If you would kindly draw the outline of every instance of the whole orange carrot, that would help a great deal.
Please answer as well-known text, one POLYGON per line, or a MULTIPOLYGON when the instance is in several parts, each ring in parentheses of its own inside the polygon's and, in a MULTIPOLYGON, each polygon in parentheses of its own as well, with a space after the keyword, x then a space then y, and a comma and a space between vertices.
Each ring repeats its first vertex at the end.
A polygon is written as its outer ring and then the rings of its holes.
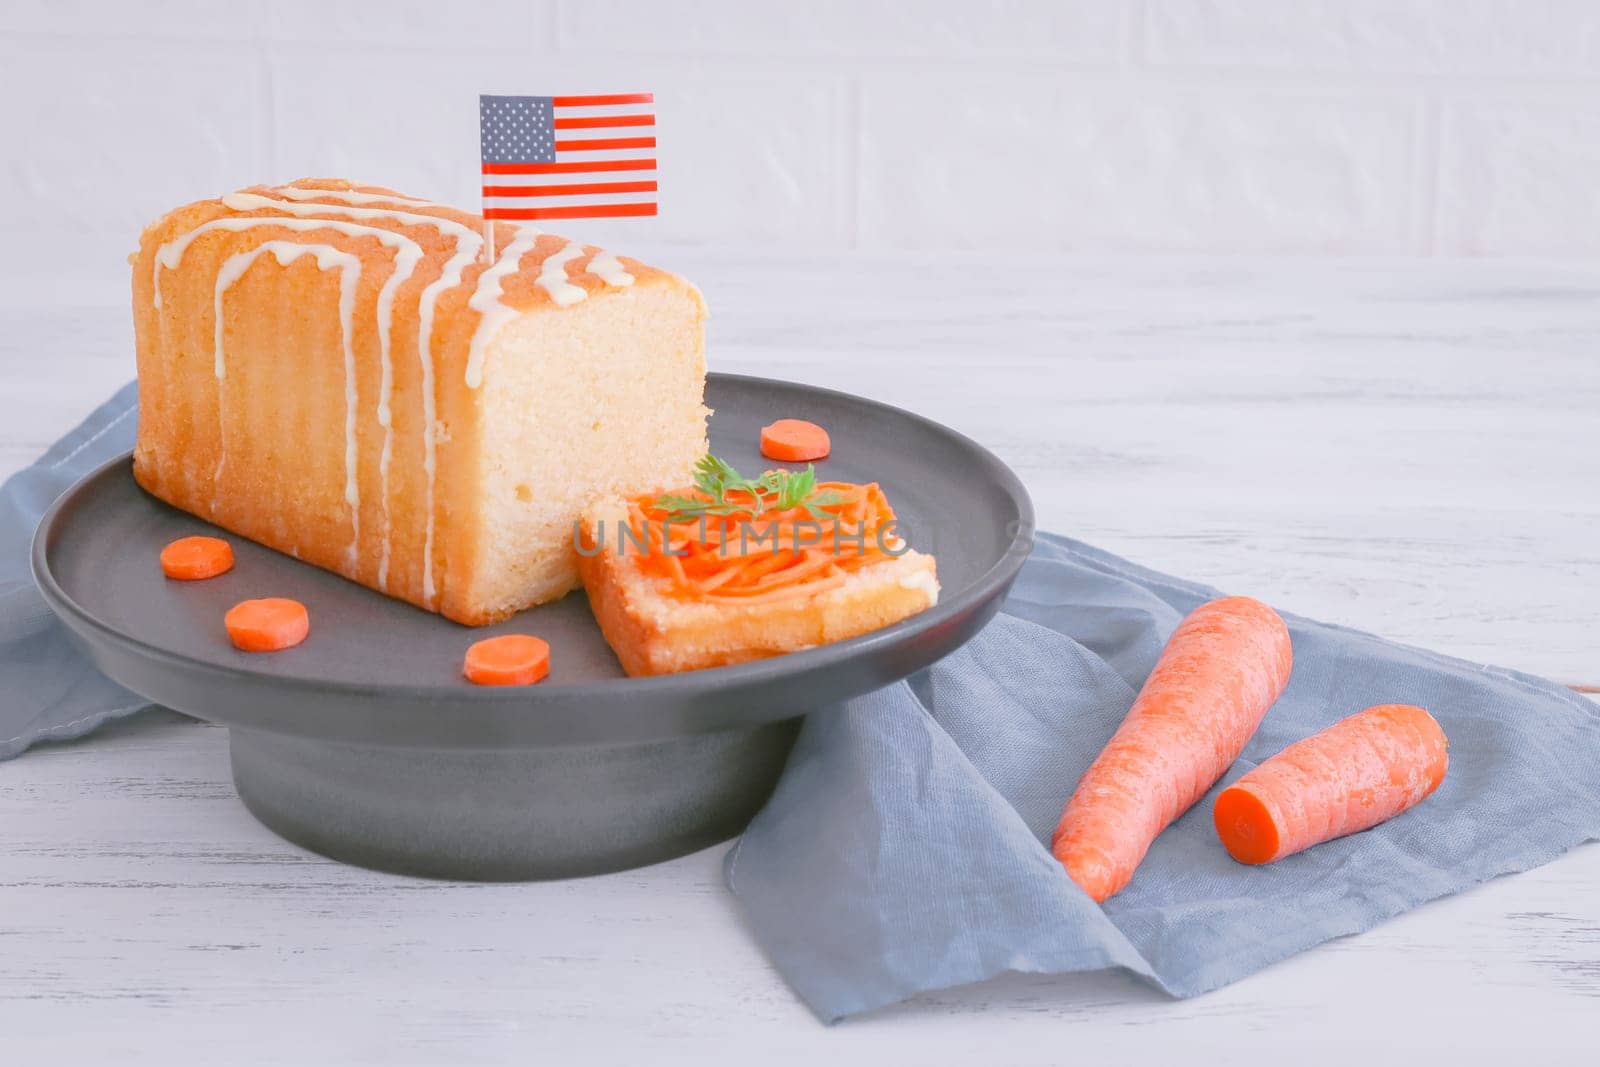
POLYGON ((1287 684, 1292 664, 1291 640, 1284 622, 1270 607, 1248 597, 1230 597, 1203 604, 1183 620, 1172 636, 1121 726, 1078 783, 1052 839, 1052 851, 1071 877, 1096 901, 1102 901, 1124 888, 1157 835, 1208 791, 1236 758, 1287 684))
POLYGON ((1412 807, 1437 789, 1448 768, 1447 740, 1440 726, 1423 708, 1407 705, 1378 705, 1348 717, 1314 735, 1294 743, 1223 790, 1213 807, 1214 820, 1221 842, 1234 859, 1247 864, 1266 864, 1327 840, 1368 829, 1412 807))

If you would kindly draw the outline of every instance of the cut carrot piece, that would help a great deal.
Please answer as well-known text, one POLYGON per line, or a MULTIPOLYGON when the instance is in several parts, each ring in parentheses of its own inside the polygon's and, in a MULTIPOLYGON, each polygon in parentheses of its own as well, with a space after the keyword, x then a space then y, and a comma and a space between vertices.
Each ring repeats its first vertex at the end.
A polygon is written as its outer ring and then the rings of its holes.
POLYGON ((237 648, 249 652, 267 652, 283 650, 302 643, 309 631, 309 617, 306 607, 298 601, 287 598, 265 598, 243 601, 226 612, 224 621, 230 639, 237 648))
POLYGON ((478 641, 469 647, 464 657, 463 672, 466 678, 475 684, 498 686, 517 686, 537 683, 548 675, 550 663, 550 646, 540 638, 523 634, 508 634, 478 641))
POLYGON ((1221 842, 1234 859, 1245 864, 1266 864, 1331 839, 1366 830, 1418 804, 1438 787, 1448 768, 1448 742, 1441 727, 1425 709, 1409 705, 1378 705, 1348 717, 1313 735, 1289 746, 1222 791, 1213 807, 1214 822, 1221 842))
POLYGON ((767 458, 783 462, 805 462, 824 459, 830 454, 831 444, 827 431, 817 424, 797 419, 780 419, 762 429, 760 439, 761 454, 767 458))
POLYGON ((1070 877, 1098 903, 1126 887, 1155 838, 1209 790, 1237 757, 1287 683, 1292 667, 1292 645, 1284 621, 1267 605, 1246 597, 1228 597, 1199 606, 1176 628, 1120 728, 1083 775, 1066 807, 1052 840, 1052 851, 1070 877))
POLYGON ((160 564, 165 575, 169 578, 188 581, 208 579, 227 572, 233 567, 234 557, 229 543, 223 539, 207 536, 190 536, 173 541, 164 547, 160 554, 160 564))

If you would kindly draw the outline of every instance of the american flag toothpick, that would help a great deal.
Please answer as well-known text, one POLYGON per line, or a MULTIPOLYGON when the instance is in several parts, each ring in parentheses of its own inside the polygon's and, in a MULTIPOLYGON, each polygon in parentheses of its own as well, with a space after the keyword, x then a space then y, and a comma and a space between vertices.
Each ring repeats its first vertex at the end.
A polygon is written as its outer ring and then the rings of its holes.
POLYGON ((653 93, 557 96, 480 96, 480 126, 483 214, 492 236, 492 220, 524 221, 651 216, 657 215, 656 147, 653 93))

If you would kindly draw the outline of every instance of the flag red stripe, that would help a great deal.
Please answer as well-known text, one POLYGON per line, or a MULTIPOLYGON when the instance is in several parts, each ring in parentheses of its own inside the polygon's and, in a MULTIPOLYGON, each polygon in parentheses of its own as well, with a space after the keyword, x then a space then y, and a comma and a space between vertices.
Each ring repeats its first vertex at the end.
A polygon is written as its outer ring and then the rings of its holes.
POLYGON ((599 106, 644 103, 653 103, 654 98, 652 93, 559 96, 551 98, 554 107, 570 107, 599 106))
POLYGON ((557 152, 623 149, 652 149, 656 147, 656 138, 650 136, 646 137, 616 138, 586 140, 556 140, 554 146, 557 152))
POLYGON ((589 129, 646 126, 655 126, 655 118, 653 114, 624 115, 556 118, 552 121, 556 130, 577 129, 589 129))
POLYGON ((529 197, 571 195, 589 195, 637 192, 657 192, 657 181, 598 182, 575 184, 555 184, 536 186, 483 186, 483 197, 529 197))
POLYGON ((645 203, 599 204, 541 208, 488 208, 484 213, 484 218, 492 220, 527 220, 656 216, 657 204, 645 203))
POLYGON ((561 174, 570 174, 595 172, 639 171, 656 169, 656 161, 653 157, 621 160, 600 160, 588 162, 565 162, 522 164, 502 163, 482 163, 483 175, 561 174))

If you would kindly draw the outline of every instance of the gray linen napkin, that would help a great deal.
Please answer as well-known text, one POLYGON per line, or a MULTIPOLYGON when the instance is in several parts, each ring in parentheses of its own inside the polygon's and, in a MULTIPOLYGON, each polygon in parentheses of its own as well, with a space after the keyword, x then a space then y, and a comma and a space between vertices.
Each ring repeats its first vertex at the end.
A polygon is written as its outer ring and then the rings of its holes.
MULTIPOLYGON (((1600 712, 1552 682, 1458 661, 1336 627, 1288 616, 1296 652, 1293 679, 1225 783, 1291 742, 1371 703, 1410 702, 1432 710, 1451 739, 1451 770, 1436 795, 1388 824, 1259 869, 1233 864, 1214 837, 1207 798, 1163 834, 1127 890, 1098 907, 1064 875, 1045 847, 1066 795, 1121 719, 1179 618, 1216 591, 1165 576, 1064 538, 1042 535, 1001 615, 967 646, 909 680, 809 716, 776 793, 726 860, 727 880, 772 960, 819 1016, 828 1020, 1005 971, 1058 972, 1120 967, 1177 996, 1196 994, 1237 979, 1293 953, 1496 875, 1535 866, 1600 833, 1600 712)), ((37 740, 74 738, 148 703, 99 676, 39 599, 28 571, 28 548, 39 517, 62 489, 133 444, 136 398, 131 384, 0 490, 0 759, 17 755, 37 740)))
POLYGON ((0 761, 17 755, 40 740, 66 740, 88 733, 107 721, 148 707, 150 703, 104 678, 92 666, 42 600, 31 577, 29 558, 32 537, 43 513, 61 492, 109 459, 132 448, 136 428, 137 390, 130 382, 28 468, 12 476, 0 488, 0 761))
POLYGON ((775 965, 821 1018, 830 1021, 931 990, 979 981, 1005 971, 1052 973, 1121 968, 1178 997, 1203 993, 1328 939, 1365 930, 1386 917, 1501 874, 1528 869, 1600 834, 1600 708, 1552 683, 1512 671, 1463 662, 1330 625, 1287 616, 1296 655, 1290 684, 1224 782, 1159 837, 1128 888, 1099 907, 1071 882, 1048 853, 1048 838, 1077 779, 1117 727, 1178 620, 1217 591, 1154 572, 1066 538, 1042 534, 1001 615, 967 646, 907 681, 809 716, 775 794, 726 859, 726 879, 775 965), (1373 703, 1421 704, 1438 718, 1451 741, 1449 774, 1432 798, 1388 823, 1260 868, 1235 864, 1217 841, 1209 810, 1216 791, 1288 744, 1373 703))

